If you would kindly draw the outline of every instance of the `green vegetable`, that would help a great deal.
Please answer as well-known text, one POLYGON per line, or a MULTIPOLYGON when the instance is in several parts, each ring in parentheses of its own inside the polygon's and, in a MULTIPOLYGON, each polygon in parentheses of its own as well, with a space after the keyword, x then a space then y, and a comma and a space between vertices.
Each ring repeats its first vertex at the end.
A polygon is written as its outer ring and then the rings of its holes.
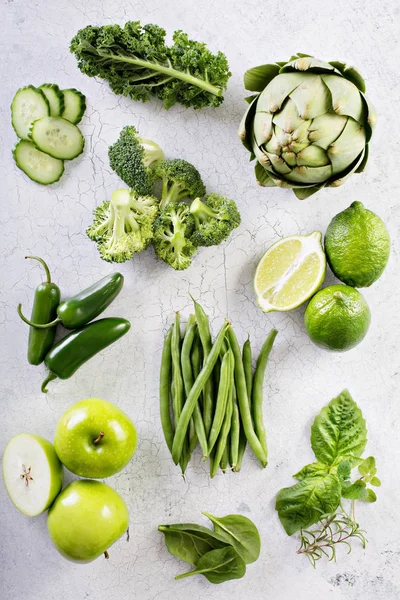
POLYGON ((29 133, 29 137, 38 149, 56 159, 65 160, 71 160, 77 157, 83 152, 85 141, 81 132, 77 126, 62 117, 57 117, 45 116, 34 121, 31 126, 29 133))
POLYGON ((244 77, 245 88, 257 94, 249 99, 250 105, 242 120, 239 130, 239 136, 252 158, 257 158, 256 177, 260 185, 291 188, 299 199, 307 198, 323 187, 335 187, 342 184, 352 173, 363 172, 368 158, 368 146, 376 119, 375 112, 365 97, 365 82, 357 70, 337 61, 327 63, 308 55, 299 53, 285 62, 264 65, 248 70, 244 77))
POLYGON ((147 196, 152 194, 153 186, 153 178, 150 167, 164 158, 164 153, 160 147, 154 142, 140 137, 134 126, 126 126, 122 130, 117 141, 109 147, 108 154, 111 168, 115 171, 128 187, 135 191, 140 196, 147 196))
MULTIPOLYGON (((24 258, 34 259, 40 262, 44 269, 46 274, 46 281, 38 285, 35 291, 34 300, 31 316, 31 321, 41 324, 47 323, 55 318, 57 314, 57 310, 60 300, 60 289, 56 284, 52 283, 49 268, 43 259, 35 256, 28 256, 24 258)), ((39 329, 31 326, 29 331, 28 348, 28 362, 33 365, 37 365, 41 364, 54 342, 56 331, 55 327, 47 329, 39 329)))
POLYGON ((239 410, 237 402, 236 390, 233 387, 233 406, 231 422, 230 439, 230 446, 229 450, 230 456, 230 464, 233 470, 236 470, 239 455, 240 435, 241 428, 240 427, 240 419, 239 410))
POLYGON ((186 198, 192 199, 205 194, 205 187, 202 181, 201 176, 197 169, 190 163, 182 159, 169 159, 157 163, 153 169, 153 176, 155 180, 160 179, 162 182, 162 187, 160 208, 164 208, 171 203, 176 203, 186 198))
POLYGON ((300 481, 291 487, 281 489, 276 498, 276 508, 280 520, 288 536, 300 530, 300 547, 297 553, 306 555, 314 567, 323 555, 334 561, 336 554, 336 544, 346 543, 351 552, 350 539, 357 538, 364 548, 367 541, 355 518, 355 501, 376 502, 376 493, 366 485, 379 486, 381 482, 376 476, 376 465, 373 456, 363 460, 359 457, 365 449, 367 430, 361 411, 351 397, 348 391, 344 390, 338 397, 333 399, 316 417, 311 429, 311 444, 318 461, 307 465, 293 476, 300 481), (361 477, 354 482, 350 481, 351 471, 357 464, 361 477), (346 510, 340 498, 351 500, 350 511, 346 510), (314 528, 309 529, 313 524, 317 524, 314 528))
POLYGON ((91 286, 59 304, 57 308, 57 317, 53 320, 44 324, 25 319, 21 311, 21 305, 18 306, 18 311, 21 317, 27 324, 40 329, 52 328, 59 323, 68 329, 76 329, 90 322, 103 312, 113 301, 122 289, 124 280, 123 275, 119 273, 114 273, 106 276, 91 286))
POLYGON ((201 556, 214 549, 226 547, 226 541, 220 537, 208 528, 199 525, 191 524, 174 524, 170 525, 159 525, 157 529, 165 535, 165 542, 170 553, 180 559, 192 565, 197 565, 201 556))
POLYGON ((262 407, 263 401, 263 383, 269 356, 278 331, 273 328, 264 343, 257 360, 252 387, 252 410, 255 432, 260 442, 266 456, 268 455, 266 432, 264 424, 262 407))
POLYGON ((62 115, 64 108, 64 96, 57 84, 51 84, 47 83, 39 86, 39 88, 43 93, 46 97, 49 104, 50 112, 50 116, 58 116, 62 115))
POLYGON ((226 333, 229 329, 229 324, 225 323, 218 334, 211 351, 209 355, 205 360, 201 371, 195 382, 185 403, 176 428, 173 444, 172 453, 172 457, 175 463, 178 464, 182 451, 188 426, 196 404, 206 382, 211 375, 214 367, 219 355, 224 339, 226 333))
POLYGON ((194 227, 193 219, 189 212, 187 205, 182 202, 175 204, 169 204, 163 208, 154 223, 154 230, 153 245, 157 256, 176 270, 182 270, 187 269, 191 264, 192 258, 198 249, 190 242, 190 237, 194 227))
POLYGON ((86 98, 81 92, 74 88, 62 90, 63 97, 64 101, 64 108, 61 116, 65 119, 69 121, 74 124, 78 124, 81 120, 86 109, 86 98))
POLYGON ((207 456, 211 453, 216 443, 224 421, 230 388, 232 372, 232 365, 233 359, 231 350, 229 350, 224 355, 222 362, 215 410, 212 422, 208 443, 208 449, 207 456))
POLYGON ((361 411, 351 397, 349 391, 345 390, 321 410, 320 414, 316 417, 311 429, 311 446, 318 461, 331 466, 337 459, 353 461, 363 453, 367 442, 367 435, 366 424, 361 411))
POLYGON ((154 24, 142 25, 138 22, 127 22, 123 28, 118 25, 107 25, 102 27, 88 26, 78 31, 77 35, 72 39, 70 49, 78 61, 78 68, 89 77, 97 77, 107 80, 114 93, 128 96, 135 100, 148 101, 152 95, 162 100, 166 109, 177 103, 198 108, 209 106, 219 106, 223 101, 223 91, 226 87, 230 74, 226 57, 220 52, 214 55, 207 49, 206 45, 189 39, 187 35, 179 30, 173 34, 173 45, 169 48, 165 43, 165 30, 154 24))
POLYGON ((229 580, 242 578, 245 575, 246 567, 245 563, 233 547, 228 547, 213 550, 201 556, 197 563, 196 569, 187 573, 176 576, 175 579, 180 579, 194 575, 203 574, 210 582, 215 584, 222 583, 229 580))
POLYGON ((104 202, 94 210, 94 222, 86 231, 89 238, 96 242, 101 257, 104 261, 121 263, 131 259, 136 252, 140 252, 145 249, 153 237, 153 225, 158 212, 158 200, 153 196, 138 196, 132 191, 123 189, 113 192, 111 202, 104 202))
POLYGON ((37 149, 35 145, 30 141, 20 140, 16 145, 13 151, 13 155, 16 165, 20 169, 32 180, 43 185, 47 185, 58 182, 64 171, 64 161, 56 159, 37 149))
POLYGON ((219 464, 222 470, 226 470, 228 459, 228 442, 231 426, 233 407, 233 390, 232 379, 231 376, 228 385, 228 393, 224 417, 215 449, 215 453, 210 471, 210 477, 212 478, 216 475, 219 464), (222 460, 222 465, 220 464, 222 460))
POLYGON ((73 375, 79 367, 102 350, 119 339, 129 331, 130 327, 129 321, 119 318, 105 318, 96 321, 72 332, 55 345, 48 353, 45 359, 45 363, 48 368, 50 373, 44 381, 42 385, 42 392, 47 393, 46 386, 48 382, 58 378, 63 379, 67 379, 73 375))
POLYGON ((192 203, 189 209, 195 220, 196 229, 192 237, 193 243, 197 246, 207 246, 218 245, 227 239, 233 229, 239 226, 241 219, 236 205, 234 201, 217 194, 209 194, 203 201, 198 197, 192 203))
POLYGON ((253 522, 248 518, 239 514, 234 514, 218 518, 206 512, 202 513, 209 518, 213 524, 215 533, 222 539, 232 546, 241 557, 247 565, 256 561, 259 557, 261 546, 260 536, 257 528, 253 522))
POLYGON ((170 382, 172 370, 172 362, 171 343, 173 326, 171 326, 165 338, 161 362, 160 381, 160 417, 165 440, 170 451, 172 450, 173 434, 174 436, 173 426, 171 421, 169 396, 170 390, 170 382))
POLYGON ((240 348, 235 334, 232 328, 229 328, 227 334, 234 357, 236 389, 241 419, 247 439, 254 453, 260 461, 264 468, 267 464, 267 456, 254 430, 247 391, 246 382, 240 348))
POLYGON ((18 137, 22 140, 29 141, 29 137, 31 126, 36 120, 49 115, 50 111, 49 103, 44 93, 40 89, 30 85, 22 88, 17 91, 11 103, 11 115, 12 125, 18 137))
MULTIPOLYGON (((198 331, 202 346, 204 360, 205 362, 212 349, 212 340, 208 316, 206 314, 201 305, 192 298, 194 305, 196 319, 198 326, 198 331)), ((203 392, 203 413, 205 432, 207 436, 209 435, 214 413, 213 382, 211 376, 205 384, 203 392)))

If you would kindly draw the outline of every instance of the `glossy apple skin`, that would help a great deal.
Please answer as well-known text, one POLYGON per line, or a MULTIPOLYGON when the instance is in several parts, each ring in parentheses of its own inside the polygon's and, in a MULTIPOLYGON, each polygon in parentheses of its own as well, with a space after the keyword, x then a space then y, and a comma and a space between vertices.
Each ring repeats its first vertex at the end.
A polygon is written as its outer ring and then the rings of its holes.
POLYGON ((57 425, 54 442, 55 449, 60 460, 71 472, 81 477, 92 478, 105 478, 115 474, 125 467, 133 457, 137 444, 137 435, 135 427, 127 415, 115 405, 105 400, 94 398, 90 398, 76 403, 63 414, 57 425), (104 437, 96 443, 100 433, 104 433, 104 437))
POLYGON ((71 483, 61 492, 49 510, 47 523, 50 536, 55 547, 66 558, 74 562, 85 563, 91 562, 100 556, 125 533, 129 525, 129 515, 127 507, 121 496, 109 486, 101 482, 90 480, 79 480, 71 483))

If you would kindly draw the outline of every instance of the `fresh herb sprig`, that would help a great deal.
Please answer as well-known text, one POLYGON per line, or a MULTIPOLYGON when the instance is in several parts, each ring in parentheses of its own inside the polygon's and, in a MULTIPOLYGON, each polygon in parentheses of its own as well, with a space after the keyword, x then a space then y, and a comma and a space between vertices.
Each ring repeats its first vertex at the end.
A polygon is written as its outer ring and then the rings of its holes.
POLYGON ((346 389, 322 409, 315 419, 311 429, 311 445, 317 461, 306 466, 293 476, 299 481, 294 486, 280 490, 276 499, 276 508, 280 520, 288 536, 300 531, 300 546, 297 554, 305 554, 313 566, 324 556, 330 560, 336 560, 336 547, 345 544, 351 551, 351 541, 357 538, 365 549, 367 540, 355 517, 355 501, 376 502, 376 494, 367 484, 377 487, 382 483, 376 475, 377 471, 374 457, 361 458, 367 442, 367 433, 366 424, 361 411, 346 389), (351 474, 354 467, 358 467, 359 476, 355 481, 351 481, 351 474), (345 509, 344 500, 350 500, 349 508, 345 509))

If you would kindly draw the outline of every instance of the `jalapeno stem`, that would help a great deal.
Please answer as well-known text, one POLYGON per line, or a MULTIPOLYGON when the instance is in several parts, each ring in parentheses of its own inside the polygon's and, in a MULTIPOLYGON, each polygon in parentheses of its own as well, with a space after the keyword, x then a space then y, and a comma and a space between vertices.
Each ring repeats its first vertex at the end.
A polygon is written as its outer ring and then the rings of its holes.
POLYGON ((100 431, 99 436, 94 440, 93 441, 94 444, 98 444, 102 439, 104 436, 105 435, 103 431, 100 431))
POLYGON ((51 322, 44 324, 35 323, 31 321, 26 317, 23 315, 22 310, 22 303, 18 304, 17 311, 20 317, 24 322, 32 327, 40 329, 47 329, 55 326, 62 321, 61 320, 61 319, 57 317, 56 319, 51 322))
POLYGON ((57 379, 57 375, 53 374, 54 373, 49 373, 49 374, 43 382, 41 387, 41 391, 44 393, 46 393, 48 392, 47 385, 49 382, 55 379, 57 379))
POLYGON ((39 257, 35 256, 25 256, 25 259, 32 259, 36 260, 41 263, 45 271, 46 275, 46 283, 50 284, 51 282, 51 277, 49 268, 45 261, 39 257))

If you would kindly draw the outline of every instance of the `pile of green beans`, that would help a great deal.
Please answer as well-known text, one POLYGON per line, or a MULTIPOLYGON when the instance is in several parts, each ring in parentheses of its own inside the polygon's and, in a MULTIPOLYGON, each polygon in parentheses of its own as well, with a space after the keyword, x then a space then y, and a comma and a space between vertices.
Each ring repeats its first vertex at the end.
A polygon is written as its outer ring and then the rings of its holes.
POLYGON ((253 360, 250 339, 245 340, 242 351, 230 322, 225 321, 213 343, 208 317, 199 303, 194 301, 194 313, 189 318, 182 336, 180 314, 176 313, 174 322, 166 334, 162 355, 160 375, 160 414, 163 433, 174 462, 184 474, 193 451, 199 445, 203 454, 203 460, 210 459, 210 477, 215 477, 219 467, 224 473, 229 468, 235 472, 240 471, 245 450, 248 443, 263 467, 267 466, 268 456, 266 433, 263 417, 263 383, 269 356, 278 331, 273 328, 263 344, 253 375, 253 360))

